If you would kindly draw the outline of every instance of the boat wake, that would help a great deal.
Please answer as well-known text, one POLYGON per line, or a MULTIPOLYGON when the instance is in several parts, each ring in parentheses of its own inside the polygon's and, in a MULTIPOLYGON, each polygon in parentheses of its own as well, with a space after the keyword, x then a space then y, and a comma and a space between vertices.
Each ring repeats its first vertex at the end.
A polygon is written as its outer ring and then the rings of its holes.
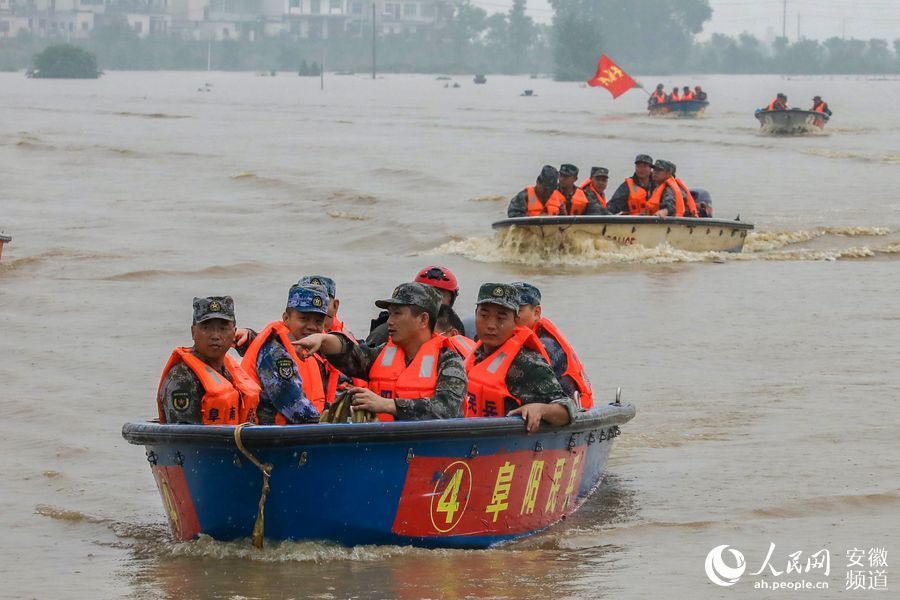
POLYGON ((666 246, 647 248, 636 246, 620 246, 611 241, 581 232, 571 232, 564 235, 543 236, 540 231, 513 228, 499 232, 490 238, 471 238, 451 240, 426 253, 460 255, 479 262, 517 264, 531 266, 562 267, 578 267, 623 264, 656 264, 745 261, 827 261, 881 257, 900 256, 900 239, 895 235, 898 231, 880 227, 824 227, 808 230, 750 232, 746 238, 743 253, 717 252, 690 252, 666 246), (865 240, 861 245, 848 244, 847 240, 865 240), (879 238, 883 243, 872 243, 879 238))

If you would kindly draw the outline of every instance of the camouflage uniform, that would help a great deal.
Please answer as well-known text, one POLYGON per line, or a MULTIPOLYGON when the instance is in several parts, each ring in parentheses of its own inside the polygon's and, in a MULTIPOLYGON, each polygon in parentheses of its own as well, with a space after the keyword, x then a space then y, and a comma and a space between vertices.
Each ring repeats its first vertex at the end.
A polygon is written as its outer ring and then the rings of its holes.
MULTIPOLYGON (((666 186, 660 198, 659 209, 665 208, 668 212, 667 216, 672 217, 676 216, 676 205, 674 193, 670 186, 666 186)), ((676 165, 667 160, 658 159, 653 166, 653 171, 663 170, 671 172, 673 177, 676 169, 676 165)))
MULTIPOLYGON (((629 214, 628 202, 629 190, 627 183, 623 182, 616 190, 611 198, 607 203, 607 209, 612 214, 629 214)), ((655 189, 655 185, 651 178, 646 186, 639 183, 636 173, 631 176, 636 187, 640 187, 646 190, 648 199, 655 189)), ((648 155, 640 154, 635 157, 635 164, 640 163, 644 163, 653 166, 653 159, 648 155)))
MULTIPOLYGON (((319 419, 319 412, 303 391, 303 382, 293 358, 277 336, 273 335, 263 343, 258 355, 256 367, 261 389, 259 405, 257 411, 260 424, 274 424, 277 412, 291 423, 300 423, 319 419)), ((325 286, 313 285, 306 286, 296 285, 289 290, 286 308, 304 312, 326 314, 328 302, 327 292, 325 286)), ((319 364, 324 382, 327 378, 323 365, 319 364)))
MULTIPOLYGON (((554 372, 541 354, 528 348, 522 348, 514 359, 506 375, 505 383, 511 395, 519 399, 523 405, 531 403, 560 404, 564 406, 572 420, 578 410, 573 399, 563 390, 554 372)), ((511 285, 505 284, 486 283, 480 287, 477 304, 492 303, 518 311, 520 304, 519 291, 511 285), (495 292, 498 287, 504 291, 499 298, 495 292)), ((478 364, 489 355, 483 345, 479 345, 474 352, 474 364, 478 364)), ((520 406, 511 397, 504 400, 504 415, 520 406)))
MULTIPOLYGON (((461 408, 466 393, 467 379, 462 358, 454 350, 444 349, 439 354, 437 366, 437 381, 434 397, 413 399, 403 398, 395 399, 398 420, 418 420, 462 417, 461 408)), ((373 347, 355 344, 344 333, 332 332, 343 342, 340 353, 325 356, 333 365, 348 376, 368 380, 370 371, 385 344, 373 347)), ((441 303, 441 294, 433 287, 418 283, 409 283, 398 286, 390 300, 382 300, 375 304, 384 309, 390 304, 419 306, 429 311, 431 318, 435 319, 441 303)), ((415 357, 406 357, 409 364, 415 357)))
MULTIPOLYGON (((205 392, 199 379, 185 363, 178 363, 168 371, 158 390, 158 404, 162 409, 165 422, 175 424, 202 424, 201 402, 205 392)), ((227 295, 221 297, 193 298, 193 325, 212 319, 222 319, 235 322, 233 299, 227 295)), ((233 383, 232 378, 223 367, 218 373, 233 383)))

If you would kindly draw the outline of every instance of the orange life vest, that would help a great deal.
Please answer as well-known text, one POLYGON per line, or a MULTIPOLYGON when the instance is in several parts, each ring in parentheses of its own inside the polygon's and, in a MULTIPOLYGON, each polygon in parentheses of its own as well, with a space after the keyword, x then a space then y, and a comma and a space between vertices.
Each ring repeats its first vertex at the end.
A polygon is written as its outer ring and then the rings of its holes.
POLYGON ((651 95, 651 99, 655 99, 657 103, 664 103, 668 100, 664 91, 653 91, 655 92, 651 95))
POLYGON ((448 338, 451 346, 463 359, 466 359, 474 350, 476 343, 475 341, 463 335, 458 335, 448 338))
MULTIPOLYGON (((433 334, 431 338, 421 346, 411 362, 407 366, 404 350, 390 341, 384 346, 369 371, 368 385, 371 390, 385 398, 395 399, 399 398, 412 399, 434 397, 438 376, 438 366, 440 350, 451 347, 449 339, 439 334, 433 334)), ((394 421, 394 416, 382 413, 377 416, 383 421, 394 421)))
MULTIPOLYGON (((491 417, 504 416, 504 404, 507 397, 521 406, 521 400, 511 394, 506 384, 506 376, 514 360, 524 346, 538 352, 549 362, 546 352, 533 331, 529 328, 518 326, 511 337, 492 353, 476 364, 474 351, 466 360, 465 365, 468 379, 466 399, 463 412, 465 417, 491 417)), ((476 346, 476 350, 484 343, 480 340, 476 346)))
POLYGON ((783 110, 787 107, 777 99, 774 99, 768 106, 766 110, 772 111, 775 110, 783 110))
MULTIPOLYGON (((280 340, 285 349, 296 365, 301 380, 304 393, 320 413, 325 409, 326 399, 326 389, 319 366, 320 361, 325 362, 321 357, 313 356, 303 359, 299 358, 289 336, 289 330, 283 321, 275 321, 266 326, 254 340, 245 353, 242 363, 244 369, 259 385, 259 379, 257 367, 258 355, 264 343, 274 335, 280 340)), ((332 394, 328 402, 333 401, 337 385, 338 374, 334 378, 333 385, 329 376, 328 386, 332 394)), ((277 425, 285 425, 290 423, 280 412, 276 412, 275 421, 277 425)))
POLYGON ((257 421, 256 410, 258 405, 260 389, 250 376, 243 371, 238 363, 227 354, 224 359, 224 367, 233 380, 230 381, 192 353, 192 348, 180 347, 174 350, 163 370, 157 394, 159 418, 160 424, 165 422, 162 406, 159 402, 160 391, 167 375, 174 366, 182 362, 190 368, 200 381, 205 394, 201 400, 201 423, 209 425, 236 425, 241 423, 257 421))
POLYGON ((598 192, 593 185, 593 179, 589 179, 581 185, 580 189, 586 192, 588 190, 592 191, 597 197, 601 205, 605 208, 607 204, 606 199, 604 193, 598 192))
POLYGON ((530 187, 526 188, 527 196, 527 203, 526 216, 537 216, 550 214, 548 212, 548 207, 552 198, 552 193, 546 205, 540 200, 533 186, 530 187))
POLYGON ((825 111, 826 104, 824 101, 817 103, 813 106, 812 111, 815 112, 824 113, 825 111))
POLYGON ((548 213, 559 215, 583 215, 587 206, 588 202, 587 198, 582 189, 575 187, 571 200, 571 212, 567 209, 565 196, 560 190, 556 190, 551 196, 548 202, 548 213))
POLYGON ((669 97, 669 101, 676 102, 680 100, 680 98, 677 90, 674 90, 669 97))
POLYGON ((675 215, 666 215, 669 216, 683 217, 685 212, 685 206, 682 192, 674 177, 669 177, 666 181, 657 186, 647 203, 644 210, 644 214, 653 215, 661 209, 660 205, 663 194, 667 186, 672 189, 675 199, 675 215))
POLYGON ((567 361, 567 368, 563 375, 572 378, 579 392, 581 406, 585 409, 590 409, 594 406, 592 387, 590 381, 585 372, 583 365, 572 347, 553 322, 546 318, 542 318, 535 323, 534 330, 539 339, 542 332, 546 332, 549 336, 555 339, 565 353, 567 361))
POLYGON ((630 177, 625 180, 625 182, 629 189, 628 204, 629 215, 638 215, 642 214, 646 205, 648 197, 648 191, 642 187, 635 185, 634 179, 630 177))
POLYGON ((684 93, 681 97, 681 101, 687 101, 692 100, 696 97, 695 96, 694 92, 689 90, 688 92, 684 93))
POLYGON ((699 213, 694 199, 687 185, 679 178, 675 177, 675 181, 681 189, 683 194, 684 208, 684 216, 689 217, 698 217, 699 213))

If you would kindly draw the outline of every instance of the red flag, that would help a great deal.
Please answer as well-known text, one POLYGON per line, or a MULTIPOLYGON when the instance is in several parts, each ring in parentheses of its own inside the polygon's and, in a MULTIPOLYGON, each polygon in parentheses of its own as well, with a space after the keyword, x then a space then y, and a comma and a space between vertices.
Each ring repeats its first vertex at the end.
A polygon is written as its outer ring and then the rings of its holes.
POLYGON ((627 74, 623 71, 610 59, 606 55, 602 55, 599 61, 597 71, 594 77, 587 82, 589 86, 595 87, 600 86, 606 89, 616 98, 637 85, 635 81, 627 74))

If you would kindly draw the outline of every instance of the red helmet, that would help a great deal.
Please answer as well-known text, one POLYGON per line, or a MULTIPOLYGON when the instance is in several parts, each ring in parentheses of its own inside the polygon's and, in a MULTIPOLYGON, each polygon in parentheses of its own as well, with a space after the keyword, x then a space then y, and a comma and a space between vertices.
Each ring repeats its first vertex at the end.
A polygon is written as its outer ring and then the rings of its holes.
POLYGON ((457 280, 450 270, 444 267, 438 266, 427 266, 420 271, 414 281, 440 289, 449 291, 455 294, 459 291, 457 280))

